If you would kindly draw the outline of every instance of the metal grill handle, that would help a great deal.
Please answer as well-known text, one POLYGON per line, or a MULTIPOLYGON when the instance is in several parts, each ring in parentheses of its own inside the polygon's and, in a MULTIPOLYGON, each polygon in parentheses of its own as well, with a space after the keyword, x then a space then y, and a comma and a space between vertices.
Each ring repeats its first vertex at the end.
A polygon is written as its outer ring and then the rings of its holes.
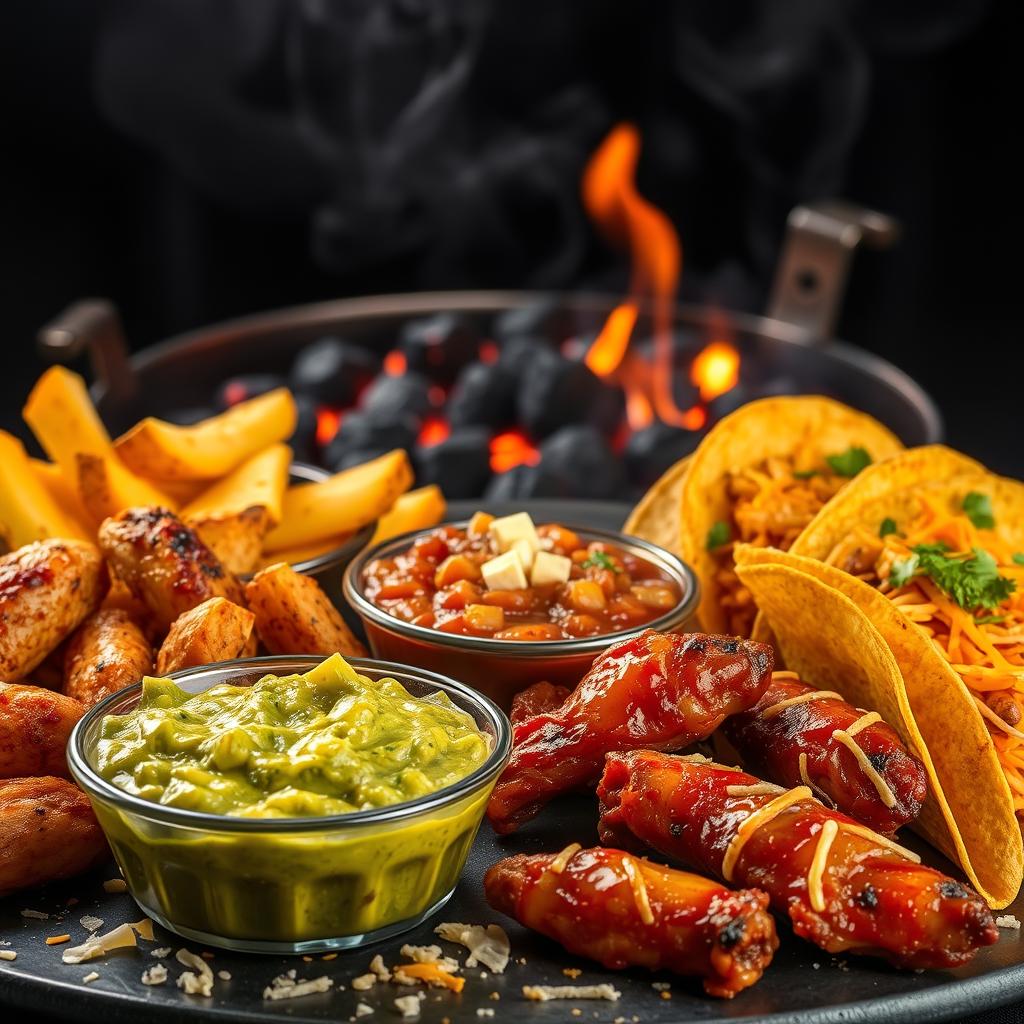
POLYGON ((823 344, 832 337, 845 291, 853 251, 862 242, 876 249, 887 248, 897 241, 900 234, 900 224, 888 215, 842 201, 828 200, 795 207, 788 217, 787 230, 767 312, 768 317, 797 325, 807 331, 809 344, 823 344))

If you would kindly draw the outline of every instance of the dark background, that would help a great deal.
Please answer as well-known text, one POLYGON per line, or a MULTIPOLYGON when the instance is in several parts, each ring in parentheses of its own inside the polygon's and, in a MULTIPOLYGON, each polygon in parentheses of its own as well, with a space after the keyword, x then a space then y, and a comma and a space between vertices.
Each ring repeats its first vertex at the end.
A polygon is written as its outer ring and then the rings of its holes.
MULTIPOLYGON (((40 365, 33 349, 35 330, 75 297, 104 294, 119 304, 133 347, 218 318, 321 298, 429 287, 621 284, 624 264, 577 222, 563 228, 576 248, 551 260, 551 238, 509 246, 517 232, 543 234, 548 195, 531 208, 533 193, 507 198, 550 154, 563 208, 574 203, 581 160, 617 118, 632 117, 645 133, 640 188, 677 220, 686 252, 684 292, 756 309, 762 301, 786 207, 794 200, 834 193, 897 215, 906 231, 897 250, 858 255, 839 335, 895 361, 932 392, 947 419, 949 441, 1004 472, 1024 475, 1016 399, 1021 368, 1018 283, 1020 76, 1010 2, 898 5, 793 3, 791 20, 752 38, 746 26, 763 22, 763 4, 684 5, 522 2, 469 13, 477 45, 454 136, 444 118, 418 149, 403 153, 392 196, 371 195, 347 161, 352 125, 336 124, 340 158, 307 161, 289 125, 289 90, 274 36, 300 6, 254 0, 248 11, 263 20, 251 39, 211 12, 245 5, 148 2, 133 4, 39 1, 5 5, 2 71, 7 105, 0 179, 5 326, 2 423, 9 428, 40 365), (480 178, 503 190, 504 216, 489 218, 479 196, 444 190, 445 169, 479 156, 480 178), (224 131, 224 121, 203 123, 220 90, 261 111, 253 130, 224 131), (217 72, 239 49, 259 43, 261 56, 235 77, 217 72), (506 168, 498 166, 522 139, 538 142, 540 156, 506 168), (797 85, 772 83, 773 38, 797 85), (439 183, 417 214, 409 197, 432 172, 439 183)), ((374 97, 398 88, 417 51, 399 46, 369 91, 374 97)), ((407 32, 431 5, 407 0, 386 6, 407 32)), ((328 53, 313 76, 328 93, 342 85, 321 82, 334 57, 328 53)), ((353 2, 336 8, 358 23, 365 11, 353 2)))

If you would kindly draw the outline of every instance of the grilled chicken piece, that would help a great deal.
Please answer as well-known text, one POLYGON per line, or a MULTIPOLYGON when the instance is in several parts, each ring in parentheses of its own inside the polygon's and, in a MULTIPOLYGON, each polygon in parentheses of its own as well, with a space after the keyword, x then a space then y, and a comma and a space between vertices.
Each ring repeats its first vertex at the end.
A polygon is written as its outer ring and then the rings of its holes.
POLYGON ((213 663, 241 657, 246 653, 253 630, 255 618, 252 612, 220 597, 215 597, 184 613, 175 620, 157 656, 156 671, 162 676, 183 668, 213 663))
POLYGON ((195 532, 167 509, 158 507, 139 507, 127 509, 103 522, 99 531, 99 543, 114 572, 134 594, 143 600, 161 631, 166 632, 178 616, 213 597, 223 597, 237 604, 245 604, 243 588, 237 579, 221 565, 195 532))
POLYGON ((69 781, 51 776, 0 780, 0 898, 20 889, 76 875, 102 863, 109 854, 107 844, 87 797, 69 781))
POLYGON ((256 617, 256 629, 263 644, 272 654, 331 654, 336 652, 344 655, 362 656, 367 652, 348 627, 337 610, 315 580, 298 573, 285 563, 276 563, 257 573, 245 587, 249 605, 256 617))
POLYGON ((0 682, 0 778, 41 775, 68 775, 65 750, 71 730, 85 710, 80 702, 69 697, 41 687, 0 682))
POLYGON ((138 681, 153 669, 153 651, 143 631, 127 612, 119 608, 101 608, 87 619, 72 636, 65 653, 63 692, 90 707, 110 694, 138 681))
POLYGON ((0 559, 0 679, 11 682, 20 680, 35 668, 98 606, 108 586, 108 577, 99 552, 91 543, 75 540, 52 539, 26 545, 0 559))

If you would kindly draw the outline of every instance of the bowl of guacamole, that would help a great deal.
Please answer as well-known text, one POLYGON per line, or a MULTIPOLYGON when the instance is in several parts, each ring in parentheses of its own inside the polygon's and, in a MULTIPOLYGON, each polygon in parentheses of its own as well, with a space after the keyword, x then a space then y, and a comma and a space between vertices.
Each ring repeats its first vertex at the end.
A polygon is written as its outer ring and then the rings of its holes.
POLYGON ((442 676, 389 663, 332 656, 325 660, 309 657, 255 658, 186 670, 167 678, 148 678, 100 702, 80 720, 69 742, 68 760, 75 780, 89 796, 133 897, 151 917, 183 936, 209 944, 260 952, 310 952, 364 945, 415 926, 446 902, 457 883, 495 782, 510 755, 510 727, 501 710, 471 688, 442 676))

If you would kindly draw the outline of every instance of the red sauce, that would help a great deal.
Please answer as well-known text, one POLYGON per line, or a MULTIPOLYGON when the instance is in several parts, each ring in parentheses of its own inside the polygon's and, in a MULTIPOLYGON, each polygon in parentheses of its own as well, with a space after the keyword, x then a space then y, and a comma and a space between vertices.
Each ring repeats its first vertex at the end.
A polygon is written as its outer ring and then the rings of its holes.
POLYGON ((599 541, 587 542, 572 531, 553 523, 537 527, 543 549, 572 559, 569 581, 509 590, 488 590, 479 567, 500 553, 486 527, 491 518, 478 513, 467 530, 445 525, 417 539, 408 549, 395 557, 370 561, 363 573, 364 594, 376 607, 406 622, 450 633, 509 640, 533 641, 595 636, 641 627, 671 610, 682 599, 679 585, 656 565, 621 548, 599 541))

